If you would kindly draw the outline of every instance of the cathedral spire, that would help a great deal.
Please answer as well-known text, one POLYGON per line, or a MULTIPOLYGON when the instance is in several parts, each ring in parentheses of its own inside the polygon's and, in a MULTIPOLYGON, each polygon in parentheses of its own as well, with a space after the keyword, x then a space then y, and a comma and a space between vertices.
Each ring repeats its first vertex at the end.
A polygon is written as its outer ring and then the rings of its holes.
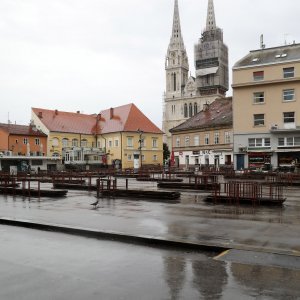
POLYGON ((207 18, 206 29, 207 31, 211 30, 215 30, 217 28, 216 23, 215 15, 214 6, 213 0, 208 0, 207 18))
POLYGON ((180 20, 179 11, 178 0, 175 0, 174 5, 174 13, 173 20, 172 35, 170 41, 170 46, 174 46, 178 48, 184 48, 184 44, 182 35, 181 30, 180 20))

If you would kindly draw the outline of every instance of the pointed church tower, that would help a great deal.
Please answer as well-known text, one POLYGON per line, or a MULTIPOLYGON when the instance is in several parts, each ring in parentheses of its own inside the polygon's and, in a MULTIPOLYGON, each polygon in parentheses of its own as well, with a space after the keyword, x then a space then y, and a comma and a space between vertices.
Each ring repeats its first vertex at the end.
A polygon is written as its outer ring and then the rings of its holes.
POLYGON ((165 132, 164 141, 167 142, 170 149, 172 148, 170 129, 178 125, 183 122, 183 107, 182 100, 186 85, 188 81, 189 73, 189 66, 187 54, 182 36, 178 4, 178 0, 175 0, 174 5, 174 10, 172 32, 167 52, 165 64, 166 78, 166 88, 164 97, 163 126, 163 131, 165 132))
POLYGON ((188 79, 189 68, 188 59, 181 31, 180 18, 179 13, 178 0, 175 0, 174 7, 174 11, 172 33, 167 53, 166 60, 165 68, 166 72, 166 98, 172 98, 181 97, 183 90, 188 79))
POLYGON ((207 15, 206 29, 207 31, 211 30, 215 30, 216 28, 216 22, 214 9, 214 5, 213 0, 209 0, 208 4, 207 15))
POLYGON ((195 57, 196 79, 196 85, 199 93, 202 96, 212 95, 225 96, 229 88, 228 52, 228 48, 223 42, 223 30, 217 27, 213 0, 208 0, 207 18, 206 27, 197 45, 195 45, 195 57))

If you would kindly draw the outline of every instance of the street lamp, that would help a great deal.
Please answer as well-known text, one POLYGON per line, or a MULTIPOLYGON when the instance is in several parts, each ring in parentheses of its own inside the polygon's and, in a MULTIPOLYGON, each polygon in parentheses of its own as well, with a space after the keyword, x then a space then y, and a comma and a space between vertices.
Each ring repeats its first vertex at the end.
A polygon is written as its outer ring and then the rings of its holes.
POLYGON ((140 166, 142 169, 142 134, 144 133, 139 127, 137 131, 139 135, 139 144, 140 160, 140 166))

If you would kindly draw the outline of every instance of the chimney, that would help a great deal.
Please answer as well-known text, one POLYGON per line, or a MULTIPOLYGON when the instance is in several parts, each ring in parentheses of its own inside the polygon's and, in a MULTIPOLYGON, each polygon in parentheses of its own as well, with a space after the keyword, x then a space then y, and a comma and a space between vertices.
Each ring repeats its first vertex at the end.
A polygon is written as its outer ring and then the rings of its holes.
POLYGON ((76 111, 77 114, 80 114, 80 111, 76 111))
POLYGON ((112 119, 114 114, 114 109, 112 108, 110 108, 110 119, 112 119))
POLYGON ((101 114, 98 114, 97 117, 97 118, 98 123, 101 119, 101 114))
POLYGON ((40 112, 39 111, 38 116, 40 119, 44 117, 43 116, 42 112, 40 112))
POLYGON ((58 115, 58 110, 56 108, 55 113, 55 115, 58 115))
POLYGON ((203 110, 204 112, 209 110, 209 103, 205 103, 204 105, 203 103, 203 110))

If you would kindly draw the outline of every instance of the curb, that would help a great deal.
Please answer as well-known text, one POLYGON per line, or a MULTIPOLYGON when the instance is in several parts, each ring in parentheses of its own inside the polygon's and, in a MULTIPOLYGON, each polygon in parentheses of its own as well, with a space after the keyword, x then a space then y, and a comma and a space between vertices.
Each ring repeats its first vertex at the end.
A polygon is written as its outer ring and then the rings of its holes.
POLYGON ((160 238, 149 236, 141 236, 131 235, 110 231, 101 231, 83 228, 81 227, 70 227, 70 226, 45 223, 41 223, 33 222, 26 220, 20 220, 5 218, 0 218, 0 225, 5 225, 26 228, 43 231, 47 231, 60 233, 67 234, 84 237, 128 243, 140 245, 143 245, 160 248, 168 248, 188 250, 194 250, 212 252, 223 252, 230 249, 230 247, 226 247, 214 245, 193 243, 180 240, 172 240, 160 238))

